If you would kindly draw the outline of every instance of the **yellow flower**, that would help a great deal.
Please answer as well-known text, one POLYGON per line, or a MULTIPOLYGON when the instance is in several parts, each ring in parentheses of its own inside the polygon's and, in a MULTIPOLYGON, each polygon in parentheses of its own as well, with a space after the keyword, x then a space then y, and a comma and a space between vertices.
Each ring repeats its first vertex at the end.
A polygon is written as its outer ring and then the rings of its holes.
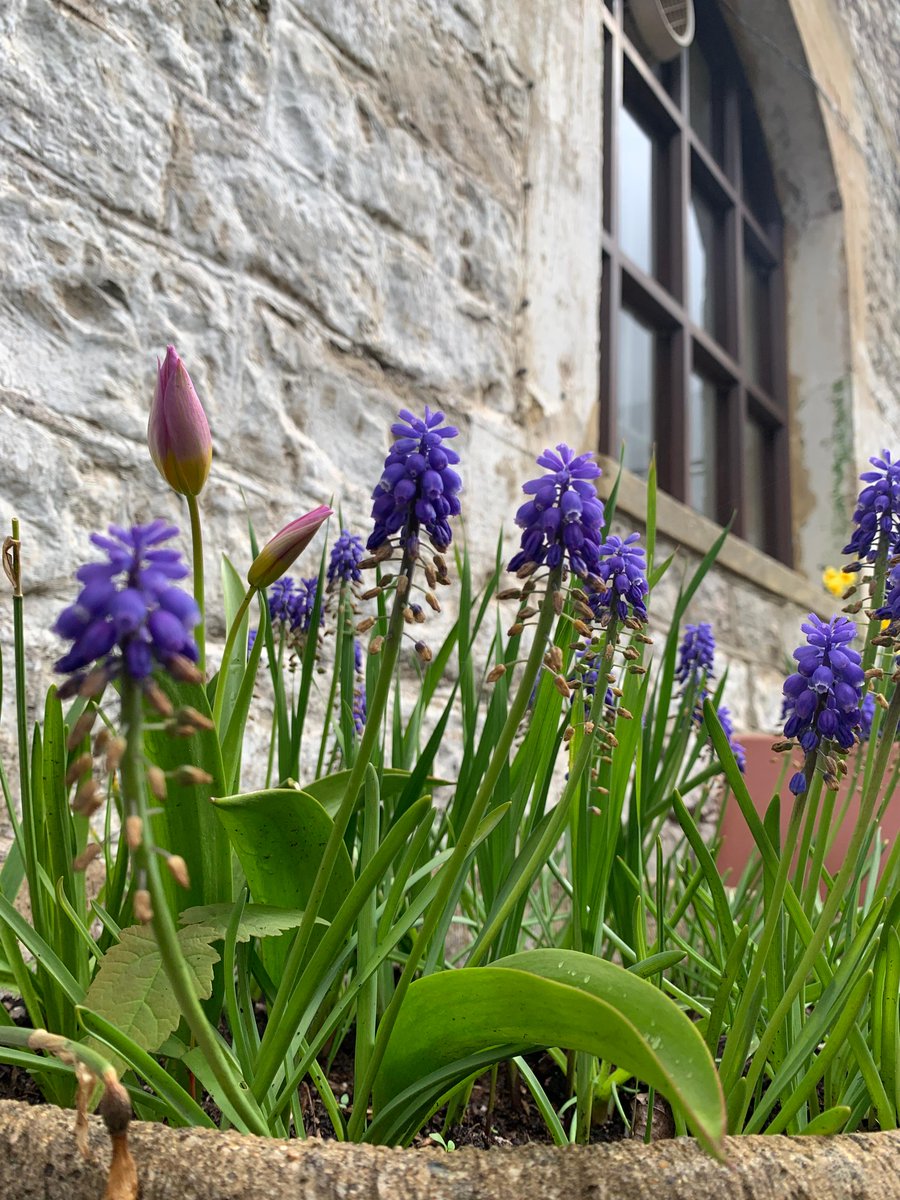
POLYGON ((840 597, 852 585, 857 581, 854 573, 848 572, 832 567, 827 567, 823 573, 822 580, 824 586, 833 596, 840 597))

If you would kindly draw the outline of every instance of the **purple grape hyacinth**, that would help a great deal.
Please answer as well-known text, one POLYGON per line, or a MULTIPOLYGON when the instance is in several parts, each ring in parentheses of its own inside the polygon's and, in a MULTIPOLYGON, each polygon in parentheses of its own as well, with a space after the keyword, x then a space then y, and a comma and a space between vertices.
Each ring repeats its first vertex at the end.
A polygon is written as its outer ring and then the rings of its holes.
POLYGON ((712 678, 714 674, 715 641, 711 623, 702 622, 696 625, 688 624, 685 628, 684 638, 680 647, 680 657, 675 673, 675 680, 682 685, 698 684, 705 678, 712 678))
POLYGON ((746 770, 746 752, 745 747, 734 739, 734 728, 728 707, 722 706, 717 709, 717 718, 727 738, 729 747, 734 755, 738 767, 742 775, 746 770))
POLYGON ((597 574, 599 566, 601 532, 604 520, 604 509, 592 481, 602 474, 591 453, 577 455, 567 444, 558 444, 555 450, 546 449, 535 461, 549 473, 523 484, 523 490, 530 498, 517 511, 516 522, 523 530, 520 549, 509 563, 509 570, 516 571, 529 564, 545 564, 552 569, 561 566, 566 559, 573 574, 584 579, 597 574))
POLYGON ((598 551, 600 558, 596 574, 607 585, 605 589, 590 595, 590 605, 598 614, 605 608, 622 621, 630 616, 645 622, 647 615, 644 598, 650 592, 646 576, 645 551, 635 543, 639 540, 639 534, 633 533, 623 539, 615 535, 610 536, 598 551))
POLYGON ((900 548, 900 461, 893 461, 890 452, 885 449, 880 457, 873 457, 869 460, 875 470, 863 472, 859 478, 867 485, 859 494, 853 520, 857 527, 843 553, 855 555, 859 563, 864 561, 875 562, 881 533, 886 535, 889 557, 900 548))
POLYGON ((900 626, 900 562, 892 570, 888 577, 884 604, 874 613, 876 617, 889 622, 891 631, 894 631, 894 626, 900 626))
MULTIPOLYGON (((852 747, 861 722, 861 703, 864 678, 860 654, 849 647, 857 632, 855 623, 844 616, 835 616, 827 624, 812 613, 801 627, 807 637, 807 643, 793 652, 799 669, 786 679, 783 688, 788 714, 784 729, 785 739, 797 739, 805 754, 816 750, 823 739, 833 740, 845 751, 852 747)), ((796 794, 806 791, 808 782, 802 772, 797 772, 790 782, 791 791, 796 794)))
POLYGON ((459 455, 442 443, 457 436, 459 431, 453 426, 443 424, 445 415, 426 406, 423 420, 404 408, 399 413, 399 420, 390 427, 395 440, 386 458, 381 479, 372 494, 374 529, 367 542, 369 551, 377 550, 393 536, 399 535, 400 546, 415 545, 420 527, 424 527, 434 547, 443 552, 453 540, 448 518, 460 513, 459 492, 462 486, 461 478, 451 467, 459 462, 459 455))
POLYGON ((362 578, 359 563, 365 553, 362 539, 357 535, 350 534, 348 530, 342 529, 332 548, 327 573, 327 579, 330 586, 360 582, 362 578))
POLYGON ((75 603, 62 611, 53 627, 56 633, 73 644, 55 665, 56 671, 78 677, 96 662, 111 676, 122 672, 138 682, 147 679, 156 667, 171 671, 180 659, 195 663, 199 654, 191 632, 201 616, 194 598, 173 583, 189 574, 178 550, 162 546, 180 531, 160 518, 148 524, 126 528, 110 525, 107 535, 92 533, 89 540, 106 554, 107 561, 87 563, 78 569, 76 576, 83 586, 75 603))

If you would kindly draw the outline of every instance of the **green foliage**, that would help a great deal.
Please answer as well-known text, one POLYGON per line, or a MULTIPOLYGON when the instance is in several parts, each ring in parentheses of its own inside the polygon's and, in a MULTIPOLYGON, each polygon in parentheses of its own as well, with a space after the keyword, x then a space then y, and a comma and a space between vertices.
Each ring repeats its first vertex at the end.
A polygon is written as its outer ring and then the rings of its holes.
MULTIPOLYGON (((482 580, 464 552, 457 552, 453 614, 437 637, 409 608, 419 588, 444 596, 427 556, 377 564, 372 603, 349 588, 326 588, 327 544, 320 548, 317 600, 308 632, 289 631, 270 619, 266 595, 246 589, 240 567, 221 561, 227 639, 219 670, 205 685, 159 680, 174 717, 138 699, 124 723, 129 740, 121 767, 105 775, 106 829, 71 807, 91 770, 80 757, 95 752, 88 735, 70 745, 75 722, 96 709, 94 729, 121 732, 119 695, 74 700, 66 710, 51 688, 39 723, 27 722, 22 597, 13 598, 21 818, 13 814, 14 846, 0 874, 0 978, 22 995, 32 1025, 47 1027, 115 1061, 141 1112, 182 1126, 211 1124, 190 1090, 199 1082, 234 1128, 281 1136, 305 1133, 299 1089, 305 1080, 318 1091, 339 1139, 408 1143, 442 1103, 459 1112, 475 1076, 504 1062, 522 1075, 555 1143, 591 1140, 593 1125, 632 1093, 649 1088, 667 1098, 678 1132, 692 1132, 714 1154, 724 1133, 815 1133, 897 1126, 900 1110, 900 850, 885 845, 878 826, 900 773, 891 756, 900 705, 889 646, 877 644, 873 621, 865 651, 878 699, 870 742, 847 761, 862 802, 855 818, 817 778, 802 803, 780 792, 760 815, 717 716, 727 677, 675 685, 679 639, 728 531, 689 570, 676 555, 656 561, 656 471, 650 466, 645 517, 651 589, 677 569, 684 576, 656 654, 645 628, 615 620, 599 623, 560 571, 503 583, 501 540, 494 569, 482 580), (700 831, 725 794, 745 820, 756 850, 740 879, 722 876, 719 837, 700 831), (352 1030, 356 1061, 352 1112, 330 1091, 327 1062, 352 1030), (523 1055, 546 1048, 563 1071, 570 1099, 558 1110, 523 1055), (261 689, 271 692, 273 716, 262 761, 248 761, 248 727, 261 689), (103 842, 103 890, 89 904, 77 858, 94 839, 103 842), (836 875, 828 874, 826 851, 841 826, 850 846, 836 875), (354 694, 366 687, 367 724, 354 721, 354 694), (23 882, 31 899, 30 920, 15 905, 23 882), (165 800, 147 792, 163 773, 165 800)), ((72 1103, 72 1075, 23 1049, 0 1010, 0 1059, 31 1069, 50 1099, 72 1103)), ((617 484, 605 511, 612 522, 617 484)))

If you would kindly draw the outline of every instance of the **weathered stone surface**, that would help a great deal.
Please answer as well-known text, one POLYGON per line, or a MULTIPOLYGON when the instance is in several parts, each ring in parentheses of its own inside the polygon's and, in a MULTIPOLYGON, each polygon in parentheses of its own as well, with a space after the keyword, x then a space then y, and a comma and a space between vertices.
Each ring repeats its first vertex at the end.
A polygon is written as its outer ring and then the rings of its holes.
MULTIPOLYGON (((587 1147, 530 1146, 490 1151, 402 1150, 314 1141, 278 1142, 204 1130, 172 1130, 155 1124, 133 1123, 128 1134, 144 1200, 365 1200, 381 1196, 404 1200, 504 1200, 513 1195, 561 1200, 739 1200, 895 1200, 900 1182, 900 1133, 831 1137, 762 1137, 726 1138, 726 1165, 714 1161, 689 1139, 663 1140, 647 1145, 634 1141, 587 1147)), ((110 1142, 98 1118, 90 1118, 90 1158, 83 1162, 75 1148, 74 1114, 2 1101, 0 1111, 0 1189, 23 1200, 95 1200, 104 1188, 110 1142)))

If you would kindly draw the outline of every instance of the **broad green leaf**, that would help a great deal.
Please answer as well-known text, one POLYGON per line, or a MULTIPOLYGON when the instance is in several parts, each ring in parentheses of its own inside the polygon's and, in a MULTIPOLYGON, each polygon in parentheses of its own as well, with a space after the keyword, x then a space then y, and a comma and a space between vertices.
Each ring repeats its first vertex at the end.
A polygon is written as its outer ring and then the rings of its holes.
MULTIPOLYGON (((285 909, 259 904, 246 904, 239 922, 236 937, 237 941, 246 942, 253 938, 262 938, 283 933, 287 930, 299 927, 303 917, 303 909, 285 909)), ((215 930, 217 941, 225 937, 234 909, 233 905, 207 905, 185 910, 180 916, 181 924, 185 926, 201 924, 215 930)))
MULTIPOLYGON (((106 1020, 143 1050, 154 1053, 177 1027, 181 1018, 180 1008, 169 983, 152 929, 147 926, 133 926, 122 930, 120 940, 107 951, 84 999, 84 1007, 106 1020)), ((198 997, 204 1000, 211 995, 214 967, 220 956, 210 943, 219 935, 212 926, 192 925, 177 931, 181 948, 192 974, 198 997)))
MULTIPOLYGON (((213 806, 239 858, 256 904, 286 909, 304 908, 332 826, 331 818, 316 798, 305 791, 290 789, 269 789, 213 800, 213 806)), ((321 911, 326 918, 333 915, 353 885, 353 871, 347 850, 342 846, 321 911)))
MULTIPOLYGON (((214 800, 213 805, 238 856, 255 903, 285 909, 304 909, 333 825, 332 819, 317 800, 306 792, 290 789, 271 789, 214 800)), ((353 885, 354 875, 348 852, 342 842, 319 914, 327 920, 334 916, 353 885)), ((287 949, 282 941, 266 943, 263 953, 263 961, 276 982, 281 978, 287 949)))
POLYGON ((713 1061, 693 1023, 658 988, 615 965, 576 951, 536 950, 503 958, 489 967, 447 971, 421 978, 411 985, 393 1031, 373 1092, 375 1115, 370 1140, 400 1141, 411 1136, 421 1119, 445 1091, 417 1090, 399 1114, 397 1098, 426 1074, 486 1050, 518 1044, 533 1048, 559 1046, 594 1054, 632 1072, 682 1108, 697 1137, 713 1153, 720 1154, 725 1125, 724 1101, 713 1061))
MULTIPOLYGON (((314 798, 331 817, 336 813, 344 796, 351 772, 350 770, 343 770, 324 777, 303 786, 303 792, 314 798)), ((413 772, 386 767, 380 775, 380 787, 382 798, 386 803, 394 800, 402 794, 413 772)), ((453 786, 452 781, 429 776, 421 782, 431 792, 435 787, 453 786)), ((359 795, 361 799, 363 790, 361 786, 359 795)))

